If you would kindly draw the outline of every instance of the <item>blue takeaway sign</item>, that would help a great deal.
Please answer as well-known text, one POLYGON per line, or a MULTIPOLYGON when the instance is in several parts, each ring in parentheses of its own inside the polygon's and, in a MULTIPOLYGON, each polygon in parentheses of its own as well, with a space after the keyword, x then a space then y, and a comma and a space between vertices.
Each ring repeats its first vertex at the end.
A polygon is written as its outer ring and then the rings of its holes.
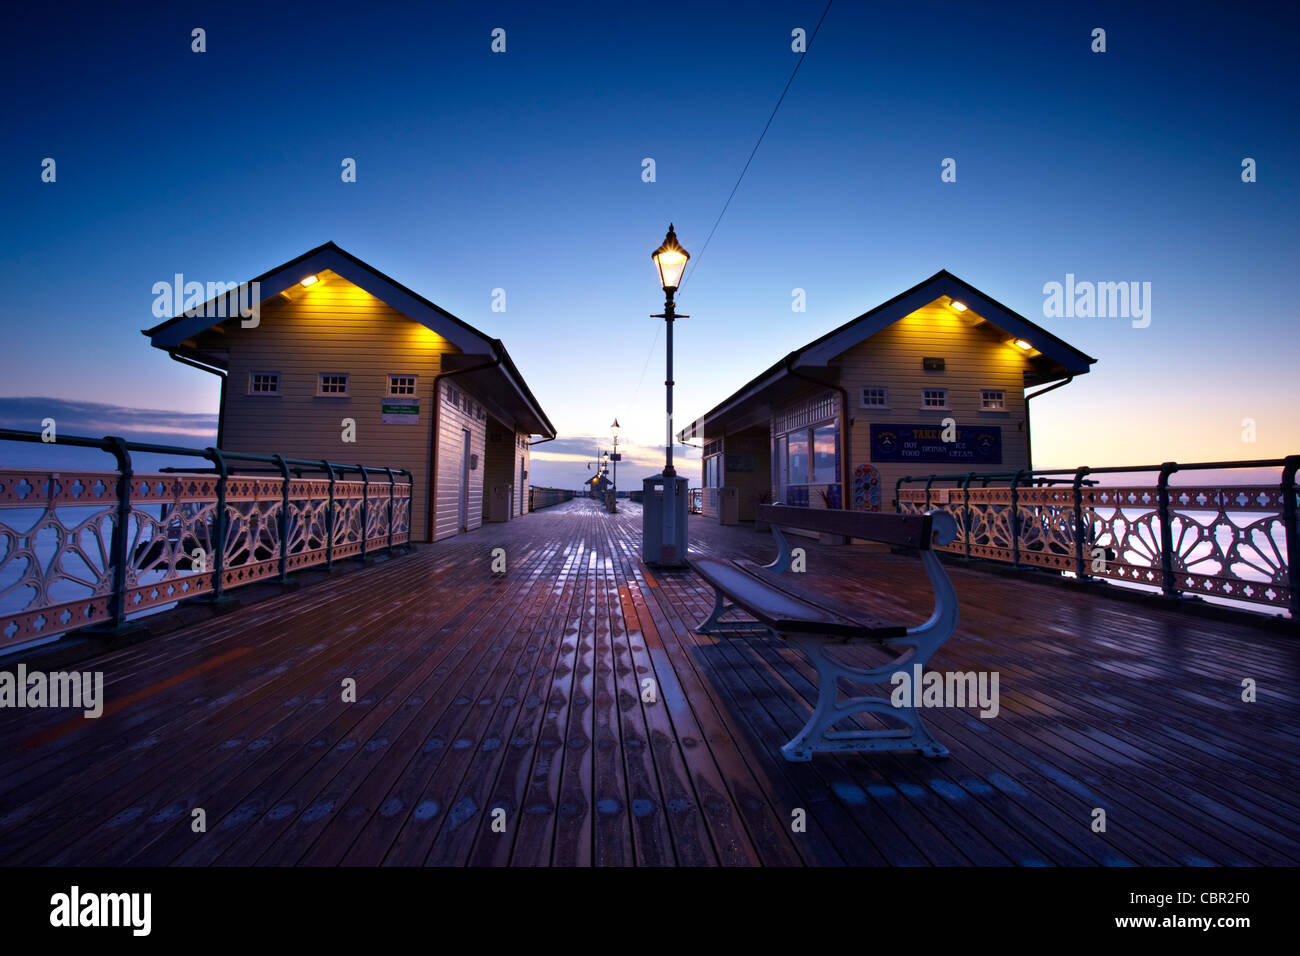
POLYGON ((956 427, 953 441, 943 441, 945 429, 939 424, 873 424, 870 428, 872 462, 912 462, 994 464, 1002 464, 1001 426, 956 427))

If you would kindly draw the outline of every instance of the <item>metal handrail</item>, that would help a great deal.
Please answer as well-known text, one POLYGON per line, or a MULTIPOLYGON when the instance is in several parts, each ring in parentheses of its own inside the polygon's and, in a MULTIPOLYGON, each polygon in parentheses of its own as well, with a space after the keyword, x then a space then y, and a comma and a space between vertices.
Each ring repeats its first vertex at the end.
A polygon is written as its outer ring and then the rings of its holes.
MULTIPOLYGON (((273 473, 281 478, 278 577, 282 583, 288 582, 289 520, 289 477, 291 469, 300 478, 303 472, 322 472, 329 478, 329 503, 326 518, 325 564, 333 568, 336 519, 334 491, 336 479, 357 472, 362 480, 360 563, 367 559, 370 473, 380 471, 389 475, 388 548, 391 555, 395 517, 396 475, 405 476, 404 484, 411 489, 405 500, 409 536, 409 523, 414 484, 412 472, 408 469, 290 458, 279 455, 263 455, 221 450, 214 447, 198 448, 129 441, 119 436, 93 437, 61 434, 51 442, 41 432, 0 428, 0 440, 94 449, 114 455, 117 474, 115 512, 107 560, 112 568, 106 596, 107 614, 96 615, 94 621, 106 620, 111 631, 123 628, 127 615, 129 554, 128 527, 132 510, 134 468, 131 454, 141 453, 201 459, 211 465, 192 468, 161 467, 159 473, 214 475, 216 501, 208 537, 212 556, 210 600, 219 601, 227 588, 226 548, 229 522, 226 505, 228 482, 238 473, 273 473), (274 466, 254 469, 249 464, 274 466)), ((37 614, 42 608, 29 606, 7 618, 37 614)), ((56 634, 73 627, 61 628, 48 621, 45 633, 56 634)), ((58 473, 71 477, 76 469, 61 469, 58 473)), ((57 607, 57 603, 48 601, 42 607, 57 607)))
MULTIPOLYGON (((1151 571, 1159 571, 1159 588, 1164 597, 1175 598, 1185 594, 1212 593, 1205 582, 1187 581, 1205 573, 1179 567, 1174 525, 1179 512, 1172 501, 1181 493, 1179 486, 1171 486, 1171 476, 1180 472, 1253 468, 1282 468, 1280 485, 1265 484, 1258 487, 1280 490, 1281 533, 1285 540, 1285 568, 1275 564, 1275 580, 1284 575, 1287 589, 1286 601, 1279 593, 1267 594, 1267 586, 1222 570, 1214 580, 1221 585, 1256 585, 1262 595, 1233 598, 1288 606, 1293 618, 1300 616, 1300 563, 1293 559, 1300 551, 1296 478, 1300 465, 1300 454, 1283 458, 1181 463, 1169 461, 1155 465, 1081 466, 1074 469, 1043 469, 979 473, 975 472, 902 476, 895 481, 894 508, 900 510, 903 485, 924 483, 924 509, 931 508, 931 492, 936 482, 952 482, 963 491, 963 542, 954 545, 970 558, 972 550, 971 482, 979 478, 986 489, 991 482, 1006 482, 1010 492, 1010 540, 999 546, 1004 554, 994 560, 1010 560, 1013 566, 1021 566, 1023 556, 1021 498, 1025 488, 1069 485, 1072 493, 1073 531, 1072 571, 1081 582, 1092 579, 1084 552, 1093 530, 1094 518, 1083 500, 1083 487, 1097 487, 1099 475, 1154 472, 1154 510, 1158 525, 1158 561, 1153 559, 1151 571)), ((1113 568, 1133 570, 1137 565, 1107 558, 1106 574, 1113 576, 1113 568)), ((921 501, 919 490, 911 506, 916 507, 921 501)), ((1181 510, 1200 511, 1213 509, 1186 507, 1181 510)))

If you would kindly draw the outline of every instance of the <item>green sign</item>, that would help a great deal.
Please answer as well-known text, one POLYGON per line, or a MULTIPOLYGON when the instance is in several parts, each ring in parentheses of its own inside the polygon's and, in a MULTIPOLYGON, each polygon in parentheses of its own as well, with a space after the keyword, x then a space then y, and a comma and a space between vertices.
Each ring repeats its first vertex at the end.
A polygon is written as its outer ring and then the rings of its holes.
POLYGON ((382 403, 381 420, 383 424, 410 425, 415 425, 419 423, 419 398, 385 398, 382 403))

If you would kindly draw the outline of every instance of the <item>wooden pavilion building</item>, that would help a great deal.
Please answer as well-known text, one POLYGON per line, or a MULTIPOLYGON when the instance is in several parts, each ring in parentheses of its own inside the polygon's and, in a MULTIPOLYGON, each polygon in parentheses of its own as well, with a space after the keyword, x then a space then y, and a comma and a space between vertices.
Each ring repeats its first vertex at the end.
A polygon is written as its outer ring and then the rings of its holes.
POLYGON ((411 470, 414 482, 411 539, 430 541, 477 528, 483 523, 494 488, 510 495, 507 518, 527 512, 531 436, 555 437, 554 428, 499 339, 492 338, 329 241, 241 286, 209 299, 144 332, 153 345, 180 362, 221 377, 218 446, 223 449, 337 461, 382 462, 411 470), (252 317, 240 314, 240 295, 259 306, 252 317))
POLYGON ((892 510, 893 483, 903 475, 1014 471, 1031 467, 1030 399, 1087 372, 1095 360, 947 271, 941 272, 783 357, 678 434, 678 440, 703 442, 703 514, 719 517, 722 488, 735 489, 737 520, 752 520, 757 502, 875 511, 892 510), (1048 386, 1036 394, 1026 391, 1033 386, 1048 386))

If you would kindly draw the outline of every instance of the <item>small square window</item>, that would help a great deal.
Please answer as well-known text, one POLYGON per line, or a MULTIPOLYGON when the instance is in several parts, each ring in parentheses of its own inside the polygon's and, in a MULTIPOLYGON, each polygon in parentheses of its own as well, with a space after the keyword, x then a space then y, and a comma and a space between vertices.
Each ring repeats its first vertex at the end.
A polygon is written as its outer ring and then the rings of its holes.
POLYGON ((947 389, 923 389, 923 408, 928 409, 948 409, 947 389))
POLYGON ((348 393, 348 374, 338 373, 319 373, 318 378, 318 396, 346 397, 348 393))
POLYGON ((417 384, 417 375, 391 374, 388 377, 388 395, 392 397, 409 396, 416 396, 417 384))
POLYGON ((249 382, 249 395, 280 395, 280 374, 276 372, 251 372, 249 382))
POLYGON ((990 390, 986 389, 981 391, 981 410, 988 411, 1004 411, 1006 407, 1004 390, 990 390))
POLYGON ((888 408, 888 389, 885 387, 863 387, 861 402, 863 408, 888 408))

